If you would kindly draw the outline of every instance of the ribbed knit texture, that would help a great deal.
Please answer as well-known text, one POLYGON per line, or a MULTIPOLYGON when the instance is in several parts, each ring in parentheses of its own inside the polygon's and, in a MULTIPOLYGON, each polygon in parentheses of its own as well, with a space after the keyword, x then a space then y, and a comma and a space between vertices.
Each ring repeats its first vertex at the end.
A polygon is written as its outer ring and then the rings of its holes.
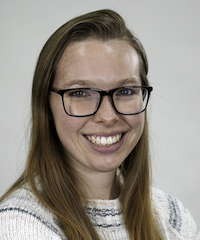
MULTIPOLYGON (((0 204, 0 240, 49 240, 51 239, 56 240, 67 239, 60 228, 56 217, 45 208, 33 197, 30 191, 22 187, 21 189, 17 190, 0 204)), ((160 229, 167 240, 200 240, 200 236, 195 223, 188 210, 175 198, 157 189, 152 189, 152 200, 153 212, 158 223, 160 229)), ((87 213, 98 233, 101 236, 102 240, 128 240, 129 238, 124 223, 120 207, 119 200, 115 199, 116 200, 90 200, 86 208, 87 213)))

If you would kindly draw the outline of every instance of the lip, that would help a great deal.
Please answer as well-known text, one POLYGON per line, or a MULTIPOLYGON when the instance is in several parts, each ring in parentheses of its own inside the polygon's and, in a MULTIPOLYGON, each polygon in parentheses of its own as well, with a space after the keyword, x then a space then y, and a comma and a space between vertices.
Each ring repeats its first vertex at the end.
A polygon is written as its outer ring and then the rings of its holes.
POLYGON ((116 132, 104 133, 106 132, 101 132, 88 134, 84 134, 84 135, 91 136, 97 136, 104 137, 102 136, 106 137, 113 136, 118 134, 122 134, 125 132, 120 131, 122 132, 117 131, 116 132))
POLYGON ((114 132, 110 133, 99 133, 87 134, 88 137, 89 136, 98 136, 102 137, 102 136, 106 137, 113 136, 118 134, 122 134, 122 136, 119 142, 116 143, 112 145, 108 146, 99 146, 95 145, 88 140, 85 134, 84 136, 83 134, 85 141, 86 139, 87 144, 95 151, 102 154, 110 154, 118 150, 122 145, 123 144, 126 133, 124 132, 117 132, 113 133, 114 132))

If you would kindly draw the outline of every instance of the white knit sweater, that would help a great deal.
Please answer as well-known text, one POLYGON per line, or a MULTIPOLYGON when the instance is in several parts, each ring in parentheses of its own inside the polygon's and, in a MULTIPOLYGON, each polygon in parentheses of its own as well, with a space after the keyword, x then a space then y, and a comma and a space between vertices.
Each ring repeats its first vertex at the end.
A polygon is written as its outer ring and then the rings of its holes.
MULTIPOLYGON (((61 229, 55 216, 35 200, 30 191, 22 187, 21 189, 17 190, 0 204, 0 240, 61 240, 66 239, 61 229)), ((188 210, 183 205, 183 204, 173 197, 157 189, 152 189, 152 201, 153 211, 162 232, 166 240, 200 240, 200 236, 195 223, 188 210)), ((87 207, 87 213, 98 233, 101 236, 102 240, 106 240, 110 239, 115 240, 128 240, 129 238, 124 223, 120 207, 119 200, 115 199, 116 200, 90 200, 87 207)))

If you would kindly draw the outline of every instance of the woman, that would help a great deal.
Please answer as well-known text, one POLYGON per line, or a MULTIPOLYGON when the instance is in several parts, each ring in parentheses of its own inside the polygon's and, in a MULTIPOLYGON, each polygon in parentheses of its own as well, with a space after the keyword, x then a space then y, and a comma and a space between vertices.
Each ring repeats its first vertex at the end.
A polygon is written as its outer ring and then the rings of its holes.
POLYGON ((135 239, 139 240, 160 239, 200 239, 195 223, 189 213, 178 200, 150 186, 150 171, 147 118, 145 112, 152 89, 149 85, 147 77, 148 65, 144 49, 139 41, 127 28, 122 18, 117 13, 110 10, 101 10, 77 17, 68 22, 58 29, 49 39, 42 50, 38 60, 33 81, 32 92, 32 124, 31 141, 28 160, 24 173, 2 198, 0 208, 0 239, 68 239, 73 240, 82 239, 86 240, 107 239, 135 239))

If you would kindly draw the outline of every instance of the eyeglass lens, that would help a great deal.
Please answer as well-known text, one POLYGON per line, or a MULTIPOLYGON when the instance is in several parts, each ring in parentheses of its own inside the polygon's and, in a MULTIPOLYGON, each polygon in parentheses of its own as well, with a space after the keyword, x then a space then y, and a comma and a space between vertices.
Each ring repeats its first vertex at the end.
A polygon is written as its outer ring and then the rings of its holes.
MULTIPOLYGON (((71 115, 77 116, 81 116, 93 114, 97 109, 99 105, 100 99, 100 94, 98 91, 87 89, 76 89, 69 91, 65 92, 63 96, 64 106, 67 113, 71 115)), ((113 101, 116 109, 119 113, 124 114, 134 114, 142 112, 146 107, 148 99, 148 92, 146 88, 123 87, 116 90, 113 94, 113 101)))

